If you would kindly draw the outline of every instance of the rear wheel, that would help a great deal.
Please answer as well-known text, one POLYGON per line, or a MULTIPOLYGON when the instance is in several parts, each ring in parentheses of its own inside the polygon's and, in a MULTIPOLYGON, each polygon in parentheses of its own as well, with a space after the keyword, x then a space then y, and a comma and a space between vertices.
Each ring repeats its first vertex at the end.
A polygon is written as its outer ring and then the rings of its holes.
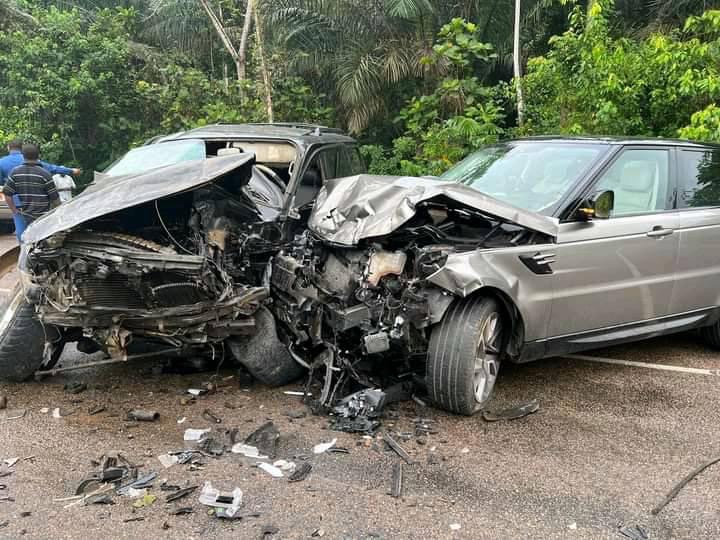
POLYGON ((717 322, 712 325, 707 327, 700 328, 700 335, 704 342, 711 347, 716 349, 720 349, 720 322, 717 322))
POLYGON ((465 415, 471 415, 482 409, 491 398, 499 370, 504 344, 505 329, 503 313, 497 301, 491 298, 478 297, 457 301, 450 307, 440 324, 433 329, 429 345, 426 368, 426 379, 428 392, 431 399, 446 410, 465 415))
POLYGON ((231 351, 236 360, 245 367, 252 376, 259 381, 270 386, 281 386, 294 381, 301 377, 305 370, 292 357, 286 347, 278 337, 274 316, 267 308, 261 307, 255 314, 256 328, 255 333, 248 338, 228 341, 231 351))
POLYGON ((19 284, 13 288, 8 298, 0 308, 0 379, 11 381, 22 381, 32 377, 35 372, 42 364, 45 341, 45 333, 41 324, 35 316, 34 306, 28 303, 19 284))

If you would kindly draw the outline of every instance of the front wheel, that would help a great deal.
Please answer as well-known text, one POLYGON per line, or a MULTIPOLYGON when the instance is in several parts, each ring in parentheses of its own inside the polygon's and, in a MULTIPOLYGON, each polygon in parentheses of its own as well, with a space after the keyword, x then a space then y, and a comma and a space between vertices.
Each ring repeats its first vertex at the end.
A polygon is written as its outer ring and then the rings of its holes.
POLYGON ((0 306, 0 380, 15 381, 22 381, 32 377, 36 370, 41 366, 46 338, 44 329, 35 316, 34 306, 28 303, 25 298, 22 289, 18 283, 12 290, 4 304, 0 306))
POLYGON ((471 415, 481 410, 487 403, 492 395, 499 370, 504 344, 505 330, 503 314, 497 300, 485 297, 477 297, 457 301, 451 306, 441 322, 433 329, 429 345, 426 367, 426 382, 430 398, 441 407, 452 412, 465 415, 471 415))

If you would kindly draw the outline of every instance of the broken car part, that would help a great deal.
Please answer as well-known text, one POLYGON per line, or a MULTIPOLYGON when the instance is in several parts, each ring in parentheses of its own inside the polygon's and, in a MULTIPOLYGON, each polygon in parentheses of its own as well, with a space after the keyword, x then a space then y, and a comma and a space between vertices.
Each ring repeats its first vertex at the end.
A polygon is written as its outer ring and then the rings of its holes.
POLYGON ((387 433, 383 433, 383 441, 399 456, 407 463, 412 465, 413 461, 410 455, 387 433))
POLYGON ((489 422, 504 420, 512 420, 521 418, 538 411, 540 407, 537 399, 534 399, 529 402, 520 406, 512 407, 495 412, 491 411, 483 411, 482 415, 485 420, 489 422))
POLYGON ((400 462, 393 464, 393 468, 392 485, 391 494, 394 498, 398 498, 402 496, 403 484, 403 464, 400 462))
POLYGON ((720 462, 720 457, 716 457, 702 464, 688 474, 676 485, 671 490, 660 503, 651 510, 652 515, 658 515, 662 509, 673 500, 682 489, 686 485, 699 474, 709 467, 719 462, 720 462))
POLYGON ((127 419, 130 420, 140 421, 153 422, 159 419, 160 415, 157 411, 140 409, 132 409, 127 414, 127 419))
POLYGON ((311 463, 307 462, 302 462, 290 475, 288 478, 288 482, 297 482, 305 480, 309 475, 312 469, 311 463))
POLYGON ((198 486, 191 486, 186 488, 180 489, 170 494, 165 498, 165 502, 172 502, 180 499, 190 494, 196 490, 198 486))
POLYGON ((252 433, 246 437, 243 444, 257 448, 258 452, 262 454, 274 459, 276 457, 277 447, 279 441, 280 435, 279 431, 272 421, 271 421, 264 424, 252 433))

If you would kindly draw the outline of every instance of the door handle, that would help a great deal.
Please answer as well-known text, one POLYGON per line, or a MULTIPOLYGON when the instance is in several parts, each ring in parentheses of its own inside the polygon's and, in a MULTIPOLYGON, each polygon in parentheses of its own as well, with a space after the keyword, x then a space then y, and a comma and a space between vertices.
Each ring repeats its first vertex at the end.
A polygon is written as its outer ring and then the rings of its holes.
POLYGON ((674 229, 666 228, 659 226, 655 226, 652 230, 646 233, 647 236, 653 238, 661 238, 670 235, 674 233, 674 229))

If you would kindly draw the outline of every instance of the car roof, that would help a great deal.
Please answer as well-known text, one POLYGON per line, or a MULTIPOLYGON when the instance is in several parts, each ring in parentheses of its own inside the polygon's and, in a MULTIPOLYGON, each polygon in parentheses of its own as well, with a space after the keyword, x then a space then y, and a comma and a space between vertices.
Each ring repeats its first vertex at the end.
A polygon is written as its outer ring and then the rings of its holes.
POLYGON ((508 142, 551 142, 565 143, 569 142, 586 143, 596 143, 616 146, 627 145, 660 146, 710 147, 720 149, 720 144, 715 143, 686 140, 682 139, 662 138, 606 136, 533 136, 531 137, 518 138, 508 142))
POLYGON ((312 124, 296 123, 266 123, 230 124, 218 123, 154 139, 152 143, 186 139, 246 138, 264 138, 288 140, 304 145, 342 143, 356 143, 355 139, 346 135, 339 129, 312 124))

